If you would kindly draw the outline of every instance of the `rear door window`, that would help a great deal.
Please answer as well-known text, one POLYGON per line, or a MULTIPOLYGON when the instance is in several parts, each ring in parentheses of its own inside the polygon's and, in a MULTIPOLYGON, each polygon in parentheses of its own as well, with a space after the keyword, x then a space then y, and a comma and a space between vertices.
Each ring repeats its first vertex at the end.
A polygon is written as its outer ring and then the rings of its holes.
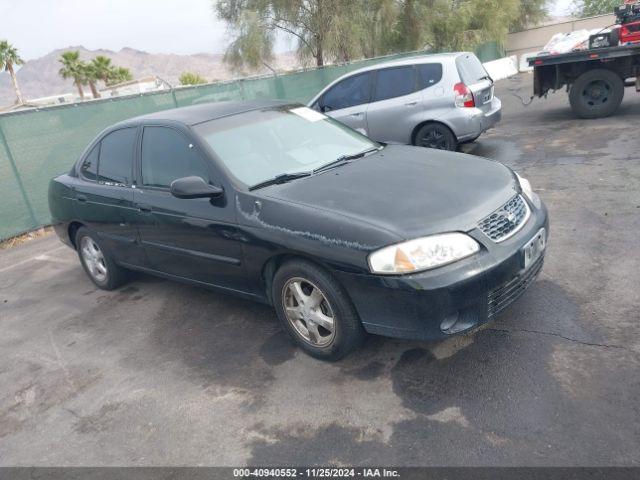
POLYGON ((407 66, 403 67, 399 67, 383 69, 377 71, 375 91, 373 99, 374 102, 402 96, 412 93, 416 90, 417 83, 416 80, 416 71, 413 66, 407 66))
POLYGON ((490 80, 490 78, 479 59, 473 54, 464 54, 456 57, 456 65, 462 82, 467 85, 471 85, 479 82, 483 80, 490 80))
POLYGON ((146 186, 168 188, 175 179, 190 176, 198 176, 209 182, 209 172, 205 161, 194 146, 185 135, 171 128, 163 127, 145 127, 143 131, 141 164, 142 170, 142 183, 146 186))
POLYGON ((100 144, 97 144, 85 158, 81 166, 80 170, 83 177, 88 180, 97 181, 98 163, 100 144))
POLYGON ((131 182, 132 169, 136 136, 136 128, 124 128, 108 134, 101 141, 98 169, 98 180, 106 183, 124 185, 129 185, 131 182))
POLYGON ((415 65, 418 73, 418 85, 420 90, 424 89, 439 83, 442 78, 442 64, 438 63, 431 64, 421 64, 415 65))
POLYGON ((338 83, 325 93, 321 102, 321 106, 326 108, 328 111, 341 109, 368 103, 370 99, 371 85, 371 72, 366 72, 345 79, 338 83))

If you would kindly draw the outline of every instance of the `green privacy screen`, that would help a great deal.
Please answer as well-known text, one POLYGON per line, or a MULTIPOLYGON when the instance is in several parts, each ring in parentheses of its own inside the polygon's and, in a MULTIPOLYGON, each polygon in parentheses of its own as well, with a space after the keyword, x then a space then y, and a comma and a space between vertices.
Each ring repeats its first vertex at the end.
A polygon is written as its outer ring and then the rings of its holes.
MULTIPOLYGON (((305 103, 327 84, 349 71, 379 62, 414 55, 413 53, 383 57, 276 76, 247 78, 233 81, 182 88, 170 91, 86 102, 11 113, 0 115, 0 240, 5 239, 50 223, 47 199, 48 183, 51 178, 69 170, 87 145, 101 130, 118 121, 155 111, 200 103, 265 98, 289 100, 305 103)), ((487 62, 493 54, 497 58, 498 50, 494 47, 481 47, 479 51, 487 62)))

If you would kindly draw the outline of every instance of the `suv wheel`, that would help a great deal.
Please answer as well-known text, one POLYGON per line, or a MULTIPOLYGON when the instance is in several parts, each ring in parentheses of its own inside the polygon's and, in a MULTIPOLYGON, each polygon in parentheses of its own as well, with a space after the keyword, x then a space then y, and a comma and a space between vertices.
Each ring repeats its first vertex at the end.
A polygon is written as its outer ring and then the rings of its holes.
POLYGON ((454 151, 457 147, 457 142, 455 137, 449 128, 444 125, 436 123, 428 123, 421 127, 416 134, 414 143, 416 146, 420 146, 430 148, 454 151))
POLYGON ((337 360, 354 350, 364 339, 365 333, 357 314, 347 294, 326 271, 306 261, 298 260, 285 263, 275 274, 272 286, 272 298, 281 324, 297 345, 310 355, 323 360, 337 360))

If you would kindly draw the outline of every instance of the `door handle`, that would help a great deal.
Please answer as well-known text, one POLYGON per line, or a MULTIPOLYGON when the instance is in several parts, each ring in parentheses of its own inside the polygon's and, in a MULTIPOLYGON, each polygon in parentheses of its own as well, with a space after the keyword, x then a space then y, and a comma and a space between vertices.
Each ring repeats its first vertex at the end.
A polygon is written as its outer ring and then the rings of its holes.
POLYGON ((406 103, 405 102, 405 106, 414 106, 418 104, 418 101, 414 101, 406 103))
POLYGON ((143 213, 149 213, 152 211, 152 207, 150 205, 146 204, 137 204, 138 210, 143 213))
POLYGON ((356 113, 352 113, 351 116, 355 117, 359 117, 363 115, 363 112, 358 112, 356 113))
POLYGON ((87 201, 87 197, 84 195, 77 195, 76 198, 78 202, 82 202, 83 203, 87 201))

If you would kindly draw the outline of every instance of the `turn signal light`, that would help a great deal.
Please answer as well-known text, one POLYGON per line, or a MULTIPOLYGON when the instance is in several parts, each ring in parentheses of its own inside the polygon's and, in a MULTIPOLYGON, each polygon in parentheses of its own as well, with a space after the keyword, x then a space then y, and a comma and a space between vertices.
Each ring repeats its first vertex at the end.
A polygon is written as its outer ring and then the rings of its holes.
POLYGON ((473 94, 470 90, 464 83, 461 82, 454 85, 455 98, 455 102, 456 106, 461 107, 475 107, 475 102, 473 94))

